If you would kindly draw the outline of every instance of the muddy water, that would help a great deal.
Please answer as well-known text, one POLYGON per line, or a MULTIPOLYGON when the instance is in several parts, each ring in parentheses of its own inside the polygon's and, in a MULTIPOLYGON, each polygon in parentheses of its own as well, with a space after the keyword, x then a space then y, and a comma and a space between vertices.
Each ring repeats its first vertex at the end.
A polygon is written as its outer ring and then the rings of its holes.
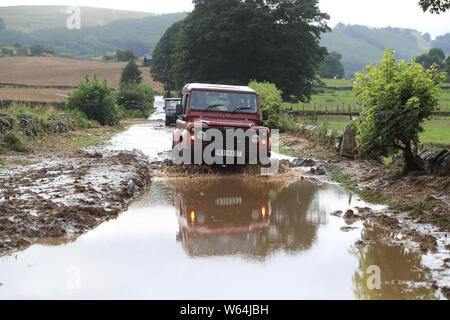
MULTIPOLYGON (((336 185, 317 184, 303 180, 293 181, 235 176, 184 180, 154 179, 150 190, 130 206, 127 212, 70 242, 56 239, 45 244, 35 244, 26 250, 0 260, 0 299, 33 298, 68 298, 225 299, 421 299, 439 298, 438 294, 429 288, 430 274, 422 270, 421 256, 399 245, 391 245, 375 242, 363 247, 355 245, 358 240, 379 238, 381 231, 373 228, 364 228, 361 222, 353 224, 357 228, 345 233, 339 229, 347 224, 340 218, 329 215, 330 211, 350 209, 367 205, 336 185), (372 265, 380 268, 381 285, 375 289, 369 278, 372 265)), ((121 142, 129 148, 140 148, 152 157, 163 157, 170 140, 170 129, 139 124, 113 139, 109 147, 114 148, 121 142), (151 140, 159 134, 169 140, 156 142, 151 140)), ((161 113, 157 113, 154 118, 161 118, 161 113)))
POLYGON ((135 125, 125 132, 114 137, 106 143, 105 148, 111 150, 129 150, 138 149, 148 156, 151 161, 164 159, 170 156, 170 151, 172 147, 172 130, 174 129, 164 127, 164 122, 165 116, 163 108, 164 104, 163 98, 159 96, 155 98, 155 102, 156 112, 149 118, 154 122, 135 125))

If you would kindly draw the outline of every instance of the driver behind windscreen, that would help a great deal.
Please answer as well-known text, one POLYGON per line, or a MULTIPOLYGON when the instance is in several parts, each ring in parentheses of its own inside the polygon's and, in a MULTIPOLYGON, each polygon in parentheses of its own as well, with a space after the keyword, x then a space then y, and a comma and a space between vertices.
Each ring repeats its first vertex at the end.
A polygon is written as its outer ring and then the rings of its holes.
POLYGON ((208 106, 208 101, 207 103, 208 97, 207 99, 207 94, 204 92, 198 91, 200 92, 194 92, 191 98, 191 102, 190 104, 193 109, 202 110, 206 109, 208 106))
POLYGON ((227 105, 226 106, 228 111, 233 111, 237 108, 241 107, 244 105, 242 100, 242 96, 240 94, 232 93, 230 94, 228 94, 229 101, 227 105))

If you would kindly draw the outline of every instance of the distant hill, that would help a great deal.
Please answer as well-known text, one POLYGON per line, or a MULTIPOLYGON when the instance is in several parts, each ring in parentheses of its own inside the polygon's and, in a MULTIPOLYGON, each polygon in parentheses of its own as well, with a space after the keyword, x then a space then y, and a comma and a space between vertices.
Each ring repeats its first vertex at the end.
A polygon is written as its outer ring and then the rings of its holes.
POLYGON ((329 52, 336 51, 342 54, 344 67, 347 72, 354 72, 362 70, 369 62, 375 63, 380 60, 384 51, 388 47, 397 51, 396 57, 408 61, 420 54, 426 52, 433 47, 440 47, 450 55, 450 34, 437 37, 435 41, 431 40, 428 34, 422 34, 416 30, 386 27, 388 28, 371 28, 359 25, 345 25, 340 23, 329 33, 323 35, 321 45, 327 47, 329 52))
POLYGON ((141 56, 152 52, 155 46, 165 31, 169 26, 185 17, 187 13, 177 13, 175 14, 153 15, 138 19, 119 19, 104 25, 92 27, 83 27, 79 30, 70 30, 65 27, 59 28, 38 29, 30 32, 24 32, 16 30, 11 30, 6 23, 7 30, 0 31, 0 46, 11 46, 17 43, 23 46, 29 46, 37 44, 53 50, 58 55, 64 55, 85 58, 91 58, 101 56, 111 51, 131 49, 136 55, 141 56))
MULTIPOLYGON (((111 51, 132 49, 139 56, 151 53, 166 29, 174 23, 186 17, 187 13, 181 13, 158 15, 148 13, 81 7, 82 30, 69 30, 65 27, 68 16, 65 6, 20 6, 18 7, 0 7, 0 47, 10 47, 17 43, 23 46, 29 46, 39 44, 54 51, 58 55, 64 55, 83 58, 90 58, 102 56, 111 51), (2 19, 7 30, 1 30, 2 19)), ((409 61, 414 57, 428 51, 432 46, 441 48, 450 55, 450 33, 438 37, 433 41, 428 34, 423 34, 415 30, 396 28, 371 28, 359 25, 346 25, 339 23, 332 31, 322 36, 321 45, 327 47, 329 51, 336 51, 342 54, 344 67, 347 74, 362 70, 370 62, 375 62, 380 60, 384 51, 388 46, 397 51, 396 57, 409 61)))
MULTIPOLYGON (((15 6, 11 7, 0 7, 0 18, 3 18, 7 29, 23 31, 27 32, 45 28, 62 28, 66 26, 66 21, 70 15, 67 12, 68 6, 15 6)), ((81 21, 82 27, 90 27, 107 24, 120 19, 138 19, 154 15, 153 13, 149 13, 109 9, 85 7, 81 7, 81 21)))

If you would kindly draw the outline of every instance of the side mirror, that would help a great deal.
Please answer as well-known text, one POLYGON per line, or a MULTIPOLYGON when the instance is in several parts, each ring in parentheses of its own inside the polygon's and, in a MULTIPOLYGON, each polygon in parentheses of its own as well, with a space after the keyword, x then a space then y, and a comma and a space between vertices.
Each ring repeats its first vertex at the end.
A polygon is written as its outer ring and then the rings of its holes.
POLYGON ((263 121, 267 121, 269 118, 269 110, 265 109, 264 111, 263 109, 263 121))
POLYGON ((177 104, 176 107, 176 113, 177 115, 181 115, 183 113, 182 106, 181 104, 177 104))

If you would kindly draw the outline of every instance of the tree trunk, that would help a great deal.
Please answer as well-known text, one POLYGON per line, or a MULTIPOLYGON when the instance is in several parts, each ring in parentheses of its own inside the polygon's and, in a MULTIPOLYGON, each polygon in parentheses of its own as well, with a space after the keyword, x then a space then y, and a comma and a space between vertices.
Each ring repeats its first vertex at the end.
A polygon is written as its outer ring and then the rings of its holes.
POLYGON ((407 146, 403 152, 404 154, 404 160, 405 164, 403 169, 404 173, 415 171, 425 172, 426 169, 424 161, 415 153, 412 151, 410 145, 407 145, 407 146))

